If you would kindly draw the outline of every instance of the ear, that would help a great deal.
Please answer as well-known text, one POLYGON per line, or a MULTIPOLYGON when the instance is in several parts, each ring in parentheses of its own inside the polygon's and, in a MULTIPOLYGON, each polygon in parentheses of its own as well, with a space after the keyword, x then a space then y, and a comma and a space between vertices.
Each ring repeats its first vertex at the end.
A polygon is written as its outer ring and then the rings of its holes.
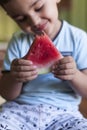
POLYGON ((61 0, 56 0, 57 4, 61 2, 61 0))

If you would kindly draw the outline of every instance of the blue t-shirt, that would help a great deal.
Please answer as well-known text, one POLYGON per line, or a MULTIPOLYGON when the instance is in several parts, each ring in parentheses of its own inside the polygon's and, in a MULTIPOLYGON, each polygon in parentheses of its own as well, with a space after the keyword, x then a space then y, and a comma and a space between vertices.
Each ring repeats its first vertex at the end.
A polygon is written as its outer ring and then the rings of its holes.
MULTIPOLYGON (((81 96, 77 93, 74 90, 74 88, 68 81, 62 80, 55 78, 53 74, 51 73, 46 73, 48 74, 44 74, 40 75, 35 79, 31 81, 27 82, 22 85, 24 85, 21 93, 20 96, 15 99, 15 101, 20 103, 35 104, 47 104, 54 105, 54 106, 68 109, 72 109, 74 110, 78 109, 78 105, 79 105, 81 100, 81 96)), ((53 42, 53 43, 60 52, 65 56, 69 55, 73 56, 74 60, 76 61, 77 67, 80 70, 87 69, 87 36, 86 32, 71 25, 65 21, 63 21, 63 24, 61 29, 57 36, 55 38, 53 42)), ((10 70, 10 65, 13 59, 23 57, 28 51, 33 41, 34 37, 32 34, 25 34, 24 32, 20 32, 15 34, 14 34, 8 46, 7 51, 4 62, 4 69, 9 70, 10 70)))

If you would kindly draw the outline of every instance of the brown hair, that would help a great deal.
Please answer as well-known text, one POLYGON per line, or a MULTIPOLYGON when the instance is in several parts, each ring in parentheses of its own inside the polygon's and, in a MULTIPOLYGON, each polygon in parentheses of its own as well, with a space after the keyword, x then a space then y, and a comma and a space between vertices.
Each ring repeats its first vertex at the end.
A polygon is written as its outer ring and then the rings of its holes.
POLYGON ((0 5, 2 6, 10 1, 11 0, 0 0, 0 5))

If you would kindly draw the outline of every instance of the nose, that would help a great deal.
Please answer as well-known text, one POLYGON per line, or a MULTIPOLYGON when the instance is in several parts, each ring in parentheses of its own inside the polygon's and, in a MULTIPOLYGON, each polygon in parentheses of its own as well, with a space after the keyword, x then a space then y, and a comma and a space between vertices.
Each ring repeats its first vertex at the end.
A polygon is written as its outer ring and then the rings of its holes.
POLYGON ((35 27, 39 26, 40 20, 39 16, 37 14, 33 13, 32 12, 29 16, 30 22, 33 27, 35 27))

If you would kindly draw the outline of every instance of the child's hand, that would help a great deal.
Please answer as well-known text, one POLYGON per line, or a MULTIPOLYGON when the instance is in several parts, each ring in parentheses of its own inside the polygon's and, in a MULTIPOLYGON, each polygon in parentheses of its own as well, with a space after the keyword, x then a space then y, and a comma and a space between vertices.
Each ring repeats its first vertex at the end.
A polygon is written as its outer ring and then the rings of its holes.
POLYGON ((37 73, 37 67, 33 65, 34 64, 30 61, 22 59, 16 59, 12 61, 11 68, 11 73, 13 77, 14 77, 16 81, 21 82, 28 82, 26 81, 32 80, 36 78, 38 74, 37 73))
POLYGON ((65 57, 60 60, 52 66, 52 72, 56 78, 59 78, 63 80, 72 80, 77 71, 76 64, 73 58, 74 57, 68 56, 66 57, 65 57))

